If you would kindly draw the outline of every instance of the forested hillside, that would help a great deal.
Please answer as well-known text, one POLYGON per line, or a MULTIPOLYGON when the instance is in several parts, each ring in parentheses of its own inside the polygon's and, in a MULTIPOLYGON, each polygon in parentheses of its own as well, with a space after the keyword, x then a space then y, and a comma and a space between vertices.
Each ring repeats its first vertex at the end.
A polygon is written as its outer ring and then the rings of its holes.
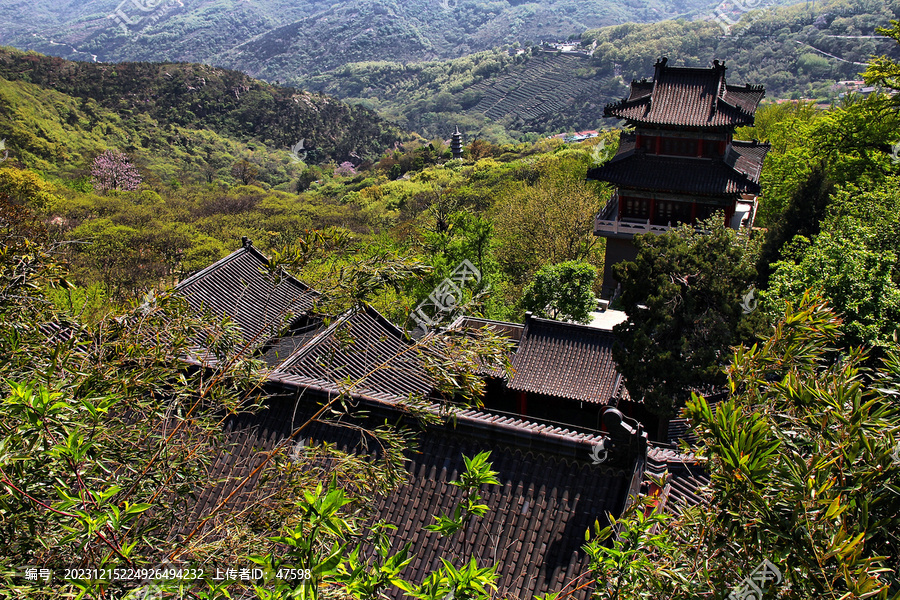
POLYGON ((729 81, 736 83, 745 81, 764 85, 769 98, 804 98, 830 100, 837 96, 832 87, 837 81, 858 79, 872 56, 886 54, 898 59, 900 53, 892 39, 876 35, 875 29, 892 19, 900 18, 900 2, 893 0, 874 2, 863 0, 834 0, 812 4, 803 4, 749 12, 726 34, 703 23, 678 21, 646 25, 626 25, 585 32, 583 42, 597 42, 594 58, 597 63, 614 70, 626 80, 651 76, 645 65, 650 64, 659 56, 670 56, 680 65, 709 64, 713 58, 724 60, 729 67, 729 81))
POLYGON ((381 114, 426 137, 447 135, 449 125, 458 125, 466 134, 498 141, 535 138, 541 133, 598 128, 601 124, 603 103, 624 94, 625 88, 619 78, 601 73, 589 58, 569 53, 529 51, 520 55, 504 51, 484 52, 453 61, 402 65, 398 63, 362 63, 347 65, 336 71, 299 82, 302 87, 319 90, 371 108, 381 114))
MULTIPOLYGON (((41 42, 46 32, 24 38, 1 38, 17 45, 90 62, 92 53, 102 60, 186 59, 229 66, 268 81, 277 81, 363 105, 427 138, 447 138, 455 123, 467 134, 505 143, 544 134, 609 126, 602 119, 602 106, 621 97, 631 79, 651 76, 650 66, 664 54, 676 65, 707 65, 715 58, 727 61, 729 81, 765 85, 768 98, 805 98, 830 103, 846 90, 840 81, 855 80, 871 56, 886 52, 897 59, 900 51, 873 32, 876 25, 900 16, 900 0, 838 0, 782 6, 770 5, 749 12, 731 11, 729 19, 741 19, 726 31, 702 5, 670 5, 647 13, 645 24, 631 6, 552 3, 547 6, 453 3, 446 10, 438 1, 407 4, 242 3, 233 10, 225 10, 231 2, 202 3, 203 19, 196 8, 163 5, 156 20, 144 16, 136 32, 126 34, 88 10, 68 32, 80 55, 64 51, 68 47, 41 42), (580 53, 545 52, 532 45, 532 40, 572 37, 580 53), (689 13, 692 19, 660 21, 664 17, 689 13), (629 23, 591 28, 624 21, 627 7, 629 23)), ((233 95, 233 88, 251 84, 232 72, 227 82, 198 85, 200 78, 209 78, 206 68, 190 67, 180 78, 163 80, 156 74, 153 86, 170 92, 182 85, 191 95, 180 94, 177 107, 188 121, 201 114, 196 106, 212 97, 233 95)), ((253 118, 258 134, 282 144, 280 128, 253 118)), ((49 22, 73 17, 68 8, 45 9, 49 22)), ((264 95, 250 99, 262 108, 268 101, 264 95)), ((278 103, 285 93, 267 91, 278 103)), ((121 86, 127 88, 129 75, 124 72, 121 86)), ((241 129, 225 123, 230 134, 241 129)), ((345 144, 339 152, 353 151, 345 144)))
MULTIPOLYGON (((542 266, 578 259, 602 268, 603 243, 591 233, 592 216, 602 208, 608 191, 583 179, 588 168, 610 158, 618 132, 571 147, 554 140, 498 146, 478 139, 468 144, 464 161, 454 161, 442 139, 408 141, 372 160, 340 154, 332 161, 314 161, 310 152, 302 163, 288 153, 290 143, 275 148, 250 135, 231 137, 211 131, 219 123, 238 132, 236 120, 229 126, 225 110, 209 110, 187 126, 184 113, 156 108, 186 102, 182 83, 164 94, 134 97, 151 99, 143 111, 122 109, 123 93, 95 92, 98 100, 71 97, 22 80, 3 82, 3 134, 12 159, 3 166, 12 188, 42 190, 43 206, 59 235, 71 240, 94 240, 93 244, 72 247, 70 259, 83 286, 101 286, 104 296, 121 301, 182 277, 224 253, 240 236, 249 235, 265 251, 282 252, 307 236, 307 230, 335 227, 366 255, 383 251, 411 257, 435 269, 434 274, 399 291, 376 300, 385 313, 402 320, 422 293, 458 261, 474 252, 494 293, 481 299, 481 310, 491 317, 512 318, 522 314, 524 287, 542 266), (98 155, 109 147, 126 153, 143 180, 137 190, 103 190, 92 173, 98 155), (13 167, 17 164, 39 170, 41 176, 13 167), (195 127, 210 122, 210 130, 195 127)), ((798 225, 795 204, 815 184, 830 196, 835 185, 872 185, 870 193, 886 193, 884 179, 896 166, 889 152, 897 137, 896 121, 875 101, 852 101, 830 111, 818 111, 808 104, 763 107, 758 114, 756 128, 738 133, 774 144, 763 171, 764 193, 757 224, 772 227, 772 240, 764 243, 760 286, 797 293, 785 270, 771 266, 783 259, 794 229, 805 236, 819 231, 806 221, 824 219, 824 204, 798 225)), ((2 67, 11 73, 14 65, 33 64, 28 79, 50 81, 69 68, 74 75, 57 86, 74 90, 91 89, 92 79, 79 75, 114 67, 17 55, 2 67)), ((865 328, 867 341, 885 340, 888 317, 879 312, 865 328)), ((167 65, 120 65, 127 75, 130 68, 146 69, 165 82, 167 65)), ((307 263, 311 280, 323 277, 334 265, 307 263)), ((315 127, 307 139, 329 138, 315 127)), ((891 298, 887 291, 873 297, 891 298)))
MULTIPOLYGON (((306 230, 336 227, 372 253, 378 248, 364 243, 390 230, 398 232, 388 245, 396 252, 424 253, 436 267, 474 246, 482 248, 479 263, 500 294, 488 302, 499 315, 519 312, 517 303, 529 275, 547 261, 587 259, 599 265, 602 246, 590 233, 590 218, 602 206, 602 196, 583 178, 587 168, 611 151, 614 134, 605 152, 593 153, 597 139, 577 151, 554 154, 560 142, 497 146, 477 139, 469 145, 467 162, 449 161, 449 149, 440 139, 399 142, 392 129, 363 107, 349 107, 324 96, 286 91, 231 72, 198 65, 135 63, 99 66, 7 50, 2 56, 0 87, 0 132, 10 159, 2 164, 8 190, 39 192, 57 234, 70 240, 91 239, 92 244, 70 246, 69 258, 79 282, 108 298, 121 302, 180 278, 224 254, 241 236, 248 235, 265 251, 275 251, 304 238, 306 230), (126 155, 140 182, 136 187, 103 188, 94 172, 108 149, 126 155), (539 207, 560 194, 560 223, 543 223, 539 207), (288 120, 305 124, 295 137, 274 143, 269 136, 286 136, 288 120), (487 252, 495 235, 513 243, 509 251, 487 252), (540 222, 555 229, 536 236, 540 222), (302 135, 304 147, 290 151, 302 135), (578 211, 564 202, 578 201, 578 211)), ((383 309, 399 319, 407 305, 385 297, 383 309)))
POLYGON ((298 77, 313 76, 351 62, 380 61, 417 62, 463 56, 507 44, 521 44, 576 37, 589 28, 625 22, 651 22, 712 8, 708 0, 664 2, 634 0, 624 3, 590 0, 579 2, 560 0, 539 3, 499 2, 484 3, 453 0, 412 0, 408 2, 387 1, 359 4, 337 4, 324 11, 258 36, 215 56, 213 62, 237 68, 267 80, 295 81, 298 77))
MULTIPOLYGON (((285 562, 310 568, 306 581, 243 587, 241 593, 262 599, 346 597, 358 600, 405 595, 423 600, 496 598, 496 568, 456 550, 420 580, 408 581, 410 531, 372 522, 373 507, 406 480, 403 462, 418 446, 403 418, 371 429, 372 453, 325 448, 313 459, 304 443, 265 446, 250 459, 248 443, 223 460, 254 468, 246 478, 212 477, 209 467, 229 442, 223 430, 278 398, 259 395, 264 379, 231 320, 186 313, 183 300, 165 291, 246 241, 272 257, 258 279, 280 285, 286 269, 325 294, 335 312, 373 306, 401 327, 412 328, 411 310, 437 290, 461 260, 471 260, 481 278, 461 284, 458 313, 519 322, 527 309, 558 317, 571 314, 539 289, 555 286, 595 306, 589 279, 604 267, 603 239, 593 235, 593 218, 612 195, 609 187, 586 179, 587 170, 608 161, 618 145, 619 129, 574 145, 556 139, 500 144, 469 137, 462 158, 453 158, 442 137, 391 143, 393 129, 364 109, 250 80, 238 73, 187 64, 85 64, 4 50, 0 58, 0 361, 0 597, 104 597, 130 590, 214 600, 229 597, 231 580, 153 576, 132 581, 62 574, 70 564, 96 570, 205 566, 218 559, 275 569, 285 562), (258 484, 263 500, 233 510, 218 502, 209 537, 168 536, 179 516, 212 483, 231 491, 258 484), (195 356, 198 336, 217 360, 205 368, 184 368, 184 357, 195 356), (30 560, 55 573, 50 583, 21 575, 30 560), (292 145, 301 136, 324 150, 317 155, 292 145)), ((900 61, 900 22, 806 15, 797 29, 767 34, 787 48, 802 31, 815 46, 860 38, 810 38, 813 29, 835 35, 865 35, 874 24, 888 26, 885 55, 858 68, 875 93, 850 94, 826 109, 805 101, 763 105, 738 137, 769 142, 756 229, 730 230, 719 212, 703 224, 636 236, 637 259, 616 265, 627 292, 614 301, 629 317, 615 332, 614 357, 632 397, 658 417, 688 416, 697 442, 683 451, 701 459, 708 484, 692 490, 693 501, 660 511, 666 478, 645 470, 647 492, 605 530, 599 519, 584 535, 589 569, 542 600, 561 598, 579 585, 603 600, 708 600, 738 589, 764 560, 782 569, 768 592, 790 600, 887 600, 900 596, 900 409, 900 330, 900 61), (714 409, 698 393, 709 390, 726 396, 714 409)), ((447 394, 448 429, 459 402, 477 404, 486 370, 509 351, 488 333, 433 330, 415 342, 394 328, 403 362, 376 367, 390 384, 409 369, 406 353, 438 338, 438 358, 427 370, 447 394)), ((633 25, 588 34, 621 77, 648 74, 658 52, 679 64, 699 61, 693 24, 668 23, 668 47, 639 43, 633 25)), ((478 454, 448 483, 458 489, 422 535, 476 537, 465 529, 497 505, 480 492, 498 482, 487 454, 478 454)), ((794 79, 780 84, 786 95, 806 95, 812 76, 797 58, 796 71, 765 52, 766 37, 734 34, 730 81, 785 69, 794 79)), ((339 420, 360 410, 340 365, 322 409, 339 420)), ((412 419, 441 419, 412 393, 394 406, 412 419)), ((519 491, 506 499, 522 524, 540 518, 546 508, 520 503, 519 491)), ((492 435, 510 423, 506 415, 478 429, 492 435)), ((333 337, 335 347, 353 347, 353 333, 333 337)), ((459 115, 451 110, 439 113, 449 125, 459 115)), ((241 295, 241 280, 222 297, 241 295)), ((519 453, 496 466, 510 469, 519 453)), ((456 76, 441 65, 434 76, 456 76)), ((624 470, 624 493, 634 471, 624 470)))
MULTIPOLYGON (((115 65, 76 62, 8 49, 0 49, 0 76, 9 81, 21 81, 52 89, 78 99, 84 107, 94 104, 135 120, 142 115, 176 126, 194 129, 206 129, 243 141, 255 140, 274 150, 294 147, 301 139, 313 162, 330 158, 345 160, 353 154, 361 156, 376 155, 398 139, 400 132, 363 107, 350 106, 330 98, 264 83, 237 72, 197 64, 123 63, 115 65)), ((145 145, 150 142, 146 133, 131 140, 132 145, 145 145)), ((78 122, 79 116, 72 115, 73 122, 78 122)))
POLYGON ((330 69, 349 61, 374 60, 418 61, 461 56, 511 43, 565 38, 595 27, 630 21, 647 22, 708 11, 718 3, 708 0, 630 0, 622 4, 605 0, 552 0, 545 2, 450 0, 381 0, 361 3, 344 0, 203 0, 187 3, 168 1, 122 3, 116 0, 95 0, 90 3, 16 0, 0 5, 0 43, 80 60, 121 61, 187 61, 228 66, 273 82, 330 69))
POLYGON ((244 159, 266 165, 260 181, 268 185, 277 186, 288 181, 303 169, 288 158, 287 149, 269 148, 260 143, 244 142, 206 130, 175 125, 165 119, 157 120, 145 114, 120 113, 102 106, 92 99, 74 97, 30 83, 0 79, 0 126, 7 150, 21 164, 72 186, 79 186, 87 177, 89 162, 107 148, 114 147, 130 153, 134 160, 144 171, 145 182, 154 186, 178 180, 188 174, 212 180, 227 175, 233 162, 244 159))
POLYGON ((496 50, 450 61, 413 64, 391 62, 351 64, 318 76, 290 79, 302 88, 320 91, 372 107, 408 128, 429 136, 444 135, 442 125, 450 119, 465 127, 467 132, 500 140, 532 134, 610 126, 602 118, 602 106, 623 97, 631 80, 652 76, 652 64, 661 56, 667 56, 674 65, 706 66, 715 58, 727 62, 729 83, 763 84, 769 98, 806 98, 829 103, 847 90, 837 82, 857 79, 871 56, 886 53, 897 59, 900 53, 891 40, 875 35, 874 27, 900 17, 899 1, 834 0, 758 10, 745 14, 726 36, 717 22, 679 20, 648 24, 631 23, 587 31, 581 37, 581 46, 592 58, 529 49, 522 55, 514 50, 496 50))

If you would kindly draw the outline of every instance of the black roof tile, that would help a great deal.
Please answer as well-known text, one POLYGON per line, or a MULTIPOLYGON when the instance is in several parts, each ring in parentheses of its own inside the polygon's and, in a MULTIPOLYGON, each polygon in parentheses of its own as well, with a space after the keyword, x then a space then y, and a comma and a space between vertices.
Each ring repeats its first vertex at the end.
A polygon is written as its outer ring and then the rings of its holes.
POLYGON ((671 448, 652 446, 648 449, 647 470, 658 474, 667 470, 669 474, 666 487, 661 496, 661 503, 659 509, 674 513, 679 513, 687 507, 694 506, 705 503, 707 496, 704 490, 709 484, 710 479, 704 468, 703 463, 692 454, 685 454, 671 448))
POLYGON ((508 384, 509 389, 602 404, 606 404, 616 396, 620 377, 611 352, 616 339, 610 332, 597 328, 531 317, 527 321, 518 349, 511 361, 515 372, 508 384))
POLYGON ((733 142, 727 155, 721 160, 654 155, 633 147, 633 136, 623 136, 625 142, 615 157, 603 165, 588 170, 587 178, 609 182, 622 187, 650 191, 663 191, 698 196, 708 196, 713 201, 744 194, 760 194, 759 179, 765 155, 769 148, 768 144, 761 144, 753 142, 733 142))
POLYGON ((320 294, 295 278, 285 273, 272 274, 268 272, 269 259, 248 243, 240 249, 180 282, 174 289, 175 293, 183 297, 193 311, 199 314, 208 312, 218 317, 230 317, 237 325, 243 341, 257 347, 277 335, 298 316, 313 310, 320 294))
POLYGON ((336 319, 330 326, 322 329, 300 349, 275 368, 268 377, 286 384, 336 394, 343 393, 352 382, 352 395, 388 401, 402 401, 412 396, 429 397, 435 385, 426 372, 423 360, 401 331, 369 306, 359 309, 355 309, 336 319))
MULTIPOLYGON (((581 549, 585 532, 595 519, 605 520, 607 511, 617 515, 624 505, 631 471, 591 463, 591 446, 604 436, 467 408, 457 413, 454 420, 428 426, 407 456, 407 479, 394 491, 375 499, 375 516, 397 525, 393 550, 410 541, 417 556, 404 575, 417 582, 439 565, 438 556, 475 554, 481 564, 498 563, 501 589, 510 597, 529 599, 535 594, 561 589, 570 579, 585 572, 588 563, 581 549), (447 539, 423 529, 439 511, 448 512, 461 497, 460 489, 447 483, 464 469, 462 454, 470 456, 487 449, 502 485, 485 487, 484 495, 491 512, 467 534, 447 539)), ((276 367, 267 376, 273 391, 262 412, 228 417, 221 453, 209 468, 209 481, 175 533, 187 533, 230 495, 238 483, 279 444, 288 444, 291 432, 312 415, 323 399, 341 391, 342 378, 359 382, 353 394, 370 419, 359 424, 370 425, 406 418, 398 402, 414 394, 431 395, 433 384, 405 334, 368 306, 341 315, 327 326, 299 331, 295 338, 275 340, 262 352, 265 360, 276 367)), ((525 327, 508 324, 504 332, 522 338, 515 356, 519 369, 512 382, 534 391, 604 403, 621 385, 609 352, 613 340, 608 331, 531 318, 525 327)), ((276 315, 311 313, 318 294, 298 281, 288 277, 275 286, 265 273, 265 257, 247 246, 182 283, 179 289, 193 307, 233 316, 245 336, 269 337, 288 323, 273 327, 269 323, 276 315)), ((299 437, 335 445, 339 449, 376 458, 380 452, 360 430, 329 423, 313 423, 299 437)), ((278 490, 279 477, 260 486, 254 479, 223 506, 222 513, 236 513, 278 490)), ((216 518, 203 524, 203 531, 215 536, 216 518)), ((590 590, 584 589, 575 598, 588 598, 590 590)))
POLYGON ((605 106, 604 116, 624 119, 634 124, 713 128, 721 129, 753 124, 755 111, 765 92, 761 86, 727 86, 725 79, 725 66, 715 61, 711 69, 669 67, 665 58, 656 63, 653 81, 632 82, 630 95, 626 99, 605 106))
MULTIPOLYGON (((393 551, 410 541, 417 557, 403 575, 418 582, 439 565, 438 556, 474 554, 482 565, 498 562, 501 590, 521 599, 560 588, 588 565, 581 549, 585 532, 595 519, 605 520, 606 511, 617 515, 624 504, 630 473, 590 462, 590 444, 600 438, 578 434, 518 420, 506 425, 505 436, 483 436, 484 427, 491 427, 490 416, 471 409, 457 416, 456 427, 449 422, 427 426, 417 445, 407 456, 408 479, 398 489, 376 500, 376 516, 396 525, 393 551), (501 485, 484 486, 485 502, 491 509, 486 517, 474 523, 470 533, 447 539, 422 529, 433 522, 433 515, 449 512, 461 496, 461 489, 447 484, 464 470, 462 454, 470 456, 487 449, 501 485)), ((226 444, 211 470, 213 480, 226 479, 203 490, 190 515, 184 521, 183 534, 235 489, 235 482, 253 469, 260 461, 316 408, 312 397, 302 396, 299 400, 273 395, 261 413, 231 417, 226 427, 226 444)), ((301 435, 353 452, 377 455, 375 449, 363 450, 360 431, 325 423, 315 423, 301 435)), ((272 493, 277 482, 269 481, 262 489, 251 483, 225 506, 228 512, 240 511, 253 499, 272 493)), ((399 412, 390 405, 366 400, 361 408, 371 413, 371 423, 399 417, 399 412)), ((215 527, 215 519, 203 526, 208 532, 215 527)))

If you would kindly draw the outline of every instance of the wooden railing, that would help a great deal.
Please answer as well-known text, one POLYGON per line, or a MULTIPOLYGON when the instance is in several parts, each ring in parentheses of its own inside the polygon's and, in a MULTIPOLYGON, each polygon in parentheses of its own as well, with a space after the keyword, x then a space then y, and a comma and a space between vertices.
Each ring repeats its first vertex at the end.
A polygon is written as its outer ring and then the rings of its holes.
MULTIPOLYGON (((619 198, 617 194, 613 194, 602 211, 595 217, 594 230, 595 235, 600 233, 627 234, 634 235, 646 233, 664 233, 678 226, 652 224, 649 219, 618 219, 618 206, 619 198)), ((708 231, 695 226, 697 233, 708 233, 708 231)))
POLYGON ((640 234, 653 232, 654 233, 663 233, 673 228, 670 226, 664 226, 651 224, 649 219, 645 220, 634 220, 602 219, 599 214, 595 219, 594 226, 594 230, 595 234, 602 232, 618 234, 640 234))

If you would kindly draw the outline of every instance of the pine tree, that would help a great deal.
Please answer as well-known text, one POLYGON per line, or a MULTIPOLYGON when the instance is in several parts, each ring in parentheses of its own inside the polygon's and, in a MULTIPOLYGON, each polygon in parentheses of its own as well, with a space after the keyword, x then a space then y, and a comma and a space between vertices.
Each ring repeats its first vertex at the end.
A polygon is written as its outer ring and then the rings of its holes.
POLYGON ((614 350, 613 356, 625 378, 630 395, 637 400, 642 400, 649 410, 664 419, 671 418, 691 395, 691 390, 711 390, 726 383, 723 368, 730 358, 730 348, 746 336, 744 326, 747 289, 754 280, 756 272, 753 262, 755 242, 720 223, 716 225, 709 223, 710 232, 697 232, 692 227, 684 226, 661 235, 647 234, 634 238, 638 253, 634 261, 627 261, 613 266, 615 277, 624 287, 621 299, 629 320, 613 328, 621 342, 614 350))

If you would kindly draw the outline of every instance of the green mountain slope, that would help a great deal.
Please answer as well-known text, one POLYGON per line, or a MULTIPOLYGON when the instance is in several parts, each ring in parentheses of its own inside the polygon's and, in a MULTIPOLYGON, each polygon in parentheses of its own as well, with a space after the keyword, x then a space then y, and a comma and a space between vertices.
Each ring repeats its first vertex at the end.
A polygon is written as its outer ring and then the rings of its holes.
POLYGON ((682 15, 711 12, 715 0, 549 0, 540 3, 515 0, 378 0, 362 3, 345 0, 194 0, 188 3, 175 0, 144 0, 140 2, 53 0, 13 0, 0 8, 0 43, 80 60, 121 61, 125 60, 188 61, 222 65, 273 81, 329 69, 348 62, 366 60, 425 60, 457 57, 507 44, 580 35, 586 29, 630 21, 651 22, 682 15))
POLYGON ((858 79, 872 55, 886 54, 899 57, 897 45, 892 39, 876 35, 876 28, 900 17, 900 1, 832 0, 813 5, 800 4, 748 13, 724 36, 721 29, 706 23, 676 21, 649 25, 626 25, 585 32, 583 42, 596 43, 594 58, 596 63, 626 80, 652 75, 651 66, 658 57, 666 55, 677 64, 706 64, 714 58, 725 60, 729 67, 729 81, 746 81, 765 85, 769 99, 801 95, 812 98, 828 96, 823 89, 840 80, 858 79))
POLYGON ((89 176, 90 164, 95 156, 110 148, 126 152, 139 169, 146 183, 154 187, 179 181, 214 180, 231 181, 230 169, 238 160, 247 160, 257 167, 260 183, 274 187, 284 187, 299 176, 305 166, 291 160, 287 151, 252 142, 242 142, 206 129, 182 127, 142 114, 115 111, 102 107, 94 100, 74 97, 24 81, 10 81, 0 78, 0 139, 4 139, 11 163, 16 163, 44 173, 49 177, 78 187, 89 176))
POLYGON ((543 133, 556 130, 593 128, 599 126, 604 98, 620 97, 626 89, 619 79, 598 69, 590 58, 572 53, 530 51, 517 55, 496 49, 456 60, 402 65, 392 62, 352 64, 322 75, 297 81, 297 85, 365 105, 427 137, 447 137, 457 123, 470 136, 486 137, 496 141, 532 133, 543 133))
POLYGON ((873 53, 900 57, 900 51, 890 39, 877 36, 874 28, 900 16, 900 0, 870 2, 863 0, 836 0, 811 6, 803 4, 749 12, 725 35, 717 22, 680 20, 649 24, 627 24, 586 31, 581 38, 581 48, 592 56, 540 51, 493 50, 454 60, 412 64, 393 62, 369 62, 347 65, 318 76, 293 78, 292 82, 303 88, 320 91, 373 108, 426 137, 447 136, 456 122, 469 134, 495 139, 603 126, 602 106, 623 96, 631 79, 652 76, 653 62, 666 55, 674 65, 708 65, 715 58, 727 61, 729 82, 764 84, 769 99, 807 97, 829 102, 844 91, 836 82, 856 79, 873 53))
POLYGON ((191 129, 208 129, 243 142, 257 141, 272 150, 286 150, 302 139, 311 163, 328 159, 345 160, 354 156, 376 156, 398 139, 399 131, 364 107, 352 106, 321 95, 275 86, 249 78, 242 73, 201 65, 182 63, 122 63, 114 65, 77 62, 0 48, 0 77, 10 81, 22 81, 53 89, 86 102, 91 101, 124 117, 143 115, 169 125, 191 129))

